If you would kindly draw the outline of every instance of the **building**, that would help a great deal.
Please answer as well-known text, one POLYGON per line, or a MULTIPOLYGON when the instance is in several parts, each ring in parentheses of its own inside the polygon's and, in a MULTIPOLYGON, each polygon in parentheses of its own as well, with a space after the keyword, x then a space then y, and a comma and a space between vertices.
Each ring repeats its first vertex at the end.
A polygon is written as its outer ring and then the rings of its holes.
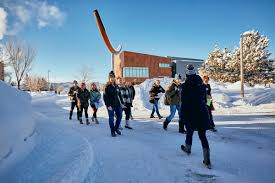
POLYGON ((126 82, 131 82, 140 83, 149 78, 155 78, 170 77, 172 76, 171 65, 171 59, 167 57, 163 57, 159 56, 145 54, 126 51, 124 51, 119 54, 114 56, 113 60, 115 76, 123 78, 126 82))
POLYGON ((182 77, 183 80, 186 76, 186 67, 188 64, 192 64, 195 68, 197 73, 198 73, 198 70, 201 66, 204 61, 205 60, 199 59, 188 58, 174 57, 169 57, 171 56, 167 57, 170 58, 172 62, 171 66, 172 70, 172 77, 176 76, 174 75, 176 74, 180 74, 182 77))
POLYGON ((4 63, 2 62, 0 62, 0 80, 4 81, 4 63))

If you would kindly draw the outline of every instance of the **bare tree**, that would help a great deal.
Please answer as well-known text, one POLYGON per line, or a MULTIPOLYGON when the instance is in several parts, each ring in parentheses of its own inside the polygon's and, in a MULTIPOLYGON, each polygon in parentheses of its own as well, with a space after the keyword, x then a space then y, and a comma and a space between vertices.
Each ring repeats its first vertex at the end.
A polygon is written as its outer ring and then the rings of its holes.
POLYGON ((86 67, 85 65, 81 67, 78 73, 80 74, 76 77, 79 79, 79 80, 86 83, 91 81, 92 77, 92 71, 91 67, 87 66, 86 67))
POLYGON ((5 49, 6 52, 8 56, 8 60, 9 64, 14 71, 14 72, 16 79, 17 84, 17 88, 20 89, 22 80, 25 76, 30 70, 33 62, 36 55, 36 51, 29 45, 25 43, 21 42, 17 40, 18 41, 11 41, 6 44, 5 49))

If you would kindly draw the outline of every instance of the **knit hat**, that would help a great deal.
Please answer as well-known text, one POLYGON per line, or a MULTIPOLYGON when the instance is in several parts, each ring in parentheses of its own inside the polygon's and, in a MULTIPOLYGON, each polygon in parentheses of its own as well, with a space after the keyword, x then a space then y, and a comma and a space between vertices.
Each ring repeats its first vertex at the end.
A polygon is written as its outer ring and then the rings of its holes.
POLYGON ((196 74, 194 66, 192 64, 188 64, 187 67, 186 75, 195 75, 196 74))
POLYGON ((112 71, 110 71, 109 74, 109 78, 115 78, 115 73, 112 71))

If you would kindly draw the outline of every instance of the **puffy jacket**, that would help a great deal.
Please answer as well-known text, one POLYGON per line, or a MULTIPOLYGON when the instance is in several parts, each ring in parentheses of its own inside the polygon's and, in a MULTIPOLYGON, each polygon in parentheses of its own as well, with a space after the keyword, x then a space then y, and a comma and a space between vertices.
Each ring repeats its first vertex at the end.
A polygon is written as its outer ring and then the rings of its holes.
POLYGON ((158 87, 156 84, 154 84, 149 92, 150 96, 150 100, 154 99, 158 100, 160 97, 157 95, 160 93, 165 93, 165 91, 162 86, 159 85, 158 87))
POLYGON ((181 100, 182 104, 181 105, 181 109, 180 118, 184 120, 187 129, 188 128, 196 131, 199 130, 205 130, 209 129, 210 125, 210 120, 208 110, 206 104, 206 90, 205 85, 204 85, 200 76, 196 75, 188 75, 186 81, 182 85, 181 100))
POLYGON ((83 89, 79 89, 77 94, 78 104, 79 105, 83 106, 84 107, 88 107, 89 105, 90 94, 88 90, 87 89, 81 90, 83 89))
POLYGON ((181 103, 180 85, 177 85, 177 84, 173 82, 166 91, 166 96, 168 100, 169 105, 177 105, 181 103))
POLYGON ((99 103, 100 99, 101 99, 101 95, 99 91, 97 89, 95 90, 90 90, 90 105, 94 104, 95 103, 99 103))

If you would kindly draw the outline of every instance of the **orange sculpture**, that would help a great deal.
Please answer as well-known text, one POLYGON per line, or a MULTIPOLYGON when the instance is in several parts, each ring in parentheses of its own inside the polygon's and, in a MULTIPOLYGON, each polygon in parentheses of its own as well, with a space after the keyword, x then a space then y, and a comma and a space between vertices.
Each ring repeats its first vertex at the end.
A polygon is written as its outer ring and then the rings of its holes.
POLYGON ((105 30, 104 26, 102 22, 99 14, 97 10, 94 10, 93 13, 96 19, 96 22, 100 32, 105 44, 110 52, 111 52, 112 55, 119 54, 121 50, 121 47, 120 44, 117 50, 113 48, 109 39, 105 30))

